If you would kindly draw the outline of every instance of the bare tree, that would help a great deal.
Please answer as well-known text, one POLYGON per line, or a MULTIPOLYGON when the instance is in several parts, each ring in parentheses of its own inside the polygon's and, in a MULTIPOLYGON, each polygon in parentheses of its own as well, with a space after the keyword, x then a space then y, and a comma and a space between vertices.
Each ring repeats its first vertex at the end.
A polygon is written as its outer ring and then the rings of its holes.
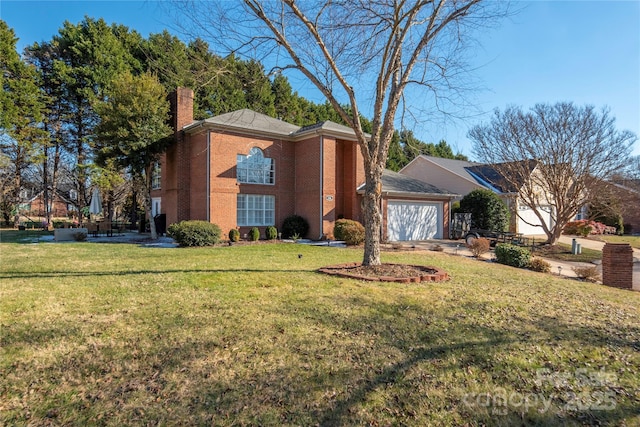
POLYGON ((189 2, 180 10, 219 44, 227 42, 233 51, 252 55, 276 64, 276 68, 298 70, 322 93, 354 131, 364 158, 365 182, 363 206, 366 232, 363 265, 376 265, 380 263, 381 211, 381 177, 385 166, 399 106, 407 103, 407 88, 411 86, 429 91, 437 101, 452 95, 453 81, 461 72, 460 53, 465 44, 464 29, 487 23, 489 18, 495 18, 507 12, 503 3, 474 0, 424 0, 409 2, 401 0, 337 0, 297 2, 293 0, 268 1, 244 0, 237 9, 229 2, 189 2), (361 106, 364 101, 373 105, 371 134, 364 133, 360 120, 361 106))
POLYGON ((518 201, 533 210, 540 220, 549 244, 555 244, 567 222, 571 221, 581 207, 588 203, 603 181, 611 176, 628 162, 631 147, 637 138, 632 132, 616 130, 615 121, 606 108, 598 112, 593 106, 580 107, 570 103, 558 103, 554 105, 538 104, 526 113, 520 107, 509 107, 502 113, 497 110, 489 124, 479 125, 471 129, 469 136, 474 143, 474 151, 479 160, 493 164, 503 178, 517 193, 518 201), (546 224, 545 218, 551 216, 551 224, 546 224))

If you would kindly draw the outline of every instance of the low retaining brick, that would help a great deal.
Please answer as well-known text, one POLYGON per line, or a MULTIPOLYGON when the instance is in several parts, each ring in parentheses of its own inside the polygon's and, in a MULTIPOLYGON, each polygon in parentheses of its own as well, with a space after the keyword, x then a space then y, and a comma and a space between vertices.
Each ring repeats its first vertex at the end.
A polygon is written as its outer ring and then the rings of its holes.
POLYGON ((88 228, 60 228, 54 230, 54 241, 72 241, 76 240, 74 236, 77 233, 82 233, 86 236, 88 233, 88 228))
MULTIPOLYGON (((416 265, 404 265, 406 266, 422 270, 420 274, 403 277, 394 277, 384 276, 366 275, 348 272, 349 270, 362 265, 361 263, 347 263, 320 268, 318 271, 322 273, 361 280, 370 281, 381 281, 386 282, 409 283, 432 282, 437 282, 449 280, 449 276, 447 272, 436 267, 416 265)), ((405 264, 389 264, 387 265, 401 266, 405 264)))

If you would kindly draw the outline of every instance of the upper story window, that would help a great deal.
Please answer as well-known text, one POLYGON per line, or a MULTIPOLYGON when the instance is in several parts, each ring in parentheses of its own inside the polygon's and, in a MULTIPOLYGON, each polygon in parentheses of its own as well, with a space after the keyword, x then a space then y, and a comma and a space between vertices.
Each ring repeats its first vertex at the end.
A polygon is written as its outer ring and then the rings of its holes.
POLYGON ((241 183, 264 184, 275 184, 275 171, 273 159, 265 157, 261 149, 257 147, 253 147, 250 151, 248 155, 237 155, 237 181, 241 183))
POLYGON ((69 190, 69 199, 74 201, 78 199, 78 194, 77 190, 73 189, 69 190))
POLYGON ((152 174, 152 189, 154 190, 161 189, 161 168, 160 163, 156 162, 153 169, 152 174))

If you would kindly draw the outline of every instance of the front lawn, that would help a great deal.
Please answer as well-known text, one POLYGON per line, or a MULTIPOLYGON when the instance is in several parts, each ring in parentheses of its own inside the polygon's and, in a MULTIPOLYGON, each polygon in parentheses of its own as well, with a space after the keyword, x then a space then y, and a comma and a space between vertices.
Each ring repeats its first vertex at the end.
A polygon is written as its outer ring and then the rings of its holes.
POLYGON ((627 243, 636 249, 640 249, 640 236, 635 236, 625 235, 621 236, 615 235, 598 235, 597 239, 612 243, 627 243))
POLYGON ((284 244, 266 244, 196 249, 150 248, 131 244, 62 243, 0 244, 0 425, 416 425, 538 425, 595 424, 636 425, 640 423, 640 294, 436 252, 384 253, 382 261, 441 266, 453 277, 447 283, 403 284, 358 281, 315 273, 321 266, 361 260, 362 250, 284 244))
POLYGON ((548 245, 536 247, 533 255, 535 255, 551 259, 555 259, 560 261, 577 262, 583 262, 588 263, 593 261, 602 259, 602 253, 601 251, 583 247, 581 249, 581 254, 572 254, 571 249, 571 245, 562 243, 558 243, 553 246, 548 246, 548 245))

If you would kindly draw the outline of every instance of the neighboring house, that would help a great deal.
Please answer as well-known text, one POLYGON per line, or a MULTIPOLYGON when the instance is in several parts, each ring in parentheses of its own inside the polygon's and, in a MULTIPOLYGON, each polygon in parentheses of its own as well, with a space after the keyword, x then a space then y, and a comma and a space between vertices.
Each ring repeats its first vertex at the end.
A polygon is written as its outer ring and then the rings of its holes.
MULTIPOLYGON (((305 127, 301 127, 245 109, 198 121, 193 121, 193 91, 181 87, 170 97, 176 141, 163 156, 156 170, 157 184, 152 192, 153 214, 166 214, 166 225, 184 220, 203 220, 218 224, 225 234, 237 227, 243 236, 251 227, 258 226, 264 236, 264 227, 273 225, 280 229, 285 218, 294 214, 302 216, 310 225, 309 238, 318 239, 332 235, 335 221, 341 218, 353 219, 362 222, 362 195, 357 191, 365 182, 363 158, 354 133, 351 128, 328 121, 305 127)), ((414 203, 423 219, 428 215, 424 209, 436 209, 428 219, 433 222, 428 236, 440 237, 448 235, 449 201, 455 196, 414 180, 400 178, 388 180, 392 173, 385 173, 383 190, 386 215, 395 225, 400 204, 414 203), (431 207, 425 207, 431 201, 431 207)), ((407 236, 424 236, 419 233, 398 233, 395 228, 389 233, 385 228, 382 239, 388 235, 399 240, 407 236)))
MULTIPOLYGON (((521 233, 525 235, 545 235, 540 220, 531 208, 523 203, 517 196, 518 189, 513 185, 508 183, 494 166, 479 163, 420 155, 403 168, 399 173, 430 184, 440 188, 445 188, 463 196, 476 189, 490 189, 502 198, 510 209, 511 215, 510 231, 521 233)), ((550 205, 538 206, 540 212, 544 213, 546 225, 550 225, 552 220, 552 209, 550 205)), ((521 177, 523 184, 532 174, 536 173, 536 164, 532 161, 525 161, 530 175, 521 177)))
MULTIPOLYGON (((34 194, 28 190, 24 189, 20 191, 20 202, 18 206, 18 213, 32 217, 41 217, 45 216, 45 209, 44 192, 40 191, 34 194)), ((52 200, 49 200, 49 210, 52 218, 66 218, 72 212, 76 210, 74 203, 74 196, 77 201, 77 195, 73 191, 64 193, 60 191, 56 191, 52 193, 52 200)))

